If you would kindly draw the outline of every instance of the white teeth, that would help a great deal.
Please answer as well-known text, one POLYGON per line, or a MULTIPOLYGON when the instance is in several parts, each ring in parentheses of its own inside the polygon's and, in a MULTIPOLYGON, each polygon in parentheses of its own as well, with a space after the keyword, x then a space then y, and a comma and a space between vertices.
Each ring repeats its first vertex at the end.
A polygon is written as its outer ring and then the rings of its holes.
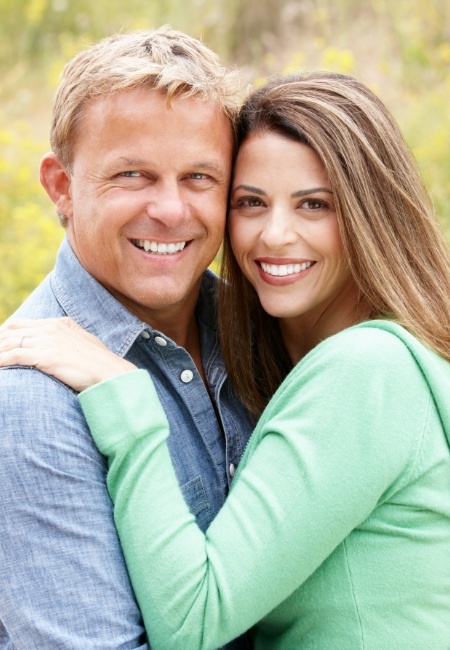
POLYGON ((137 247, 149 252, 166 255, 167 254, 172 254, 182 251, 186 245, 186 242, 162 243, 158 243, 154 241, 147 240, 143 240, 139 239, 140 240, 131 240, 137 247))
POLYGON ((311 266, 314 262, 306 262, 299 264, 291 264, 283 265, 269 264, 261 262, 261 266, 263 271, 273 276, 285 276, 295 274, 305 270, 311 266))

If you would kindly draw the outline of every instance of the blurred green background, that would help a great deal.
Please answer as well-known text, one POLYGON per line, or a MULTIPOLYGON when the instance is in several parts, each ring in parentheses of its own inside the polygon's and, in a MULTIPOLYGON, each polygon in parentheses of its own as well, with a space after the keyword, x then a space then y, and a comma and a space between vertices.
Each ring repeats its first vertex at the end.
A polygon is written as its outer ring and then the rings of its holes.
POLYGON ((417 159, 431 193, 446 235, 450 239, 450 5, 449 0, 372 0, 196 0, 44 0, 0 0, 0 249, 1 274, 0 293, 0 321, 4 320, 50 270, 63 232, 58 223, 51 203, 38 182, 37 171, 41 155, 47 151, 51 101, 64 63, 81 48, 111 33, 168 24, 203 39, 226 63, 240 67, 245 82, 258 84, 271 74, 319 67, 352 74, 370 85, 386 102, 396 117, 417 159))

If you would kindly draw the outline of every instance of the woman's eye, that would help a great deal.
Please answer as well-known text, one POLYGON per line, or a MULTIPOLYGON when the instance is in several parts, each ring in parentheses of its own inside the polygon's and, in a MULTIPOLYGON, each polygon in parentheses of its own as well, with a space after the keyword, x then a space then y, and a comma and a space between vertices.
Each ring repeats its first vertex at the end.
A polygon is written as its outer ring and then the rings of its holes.
POLYGON ((264 204, 263 203, 261 199, 257 197, 241 197, 236 203, 236 207, 260 207, 264 204))
POLYGON ((309 210, 313 210, 328 209, 329 205, 324 201, 317 199, 312 198, 306 200, 301 203, 301 207, 309 210))

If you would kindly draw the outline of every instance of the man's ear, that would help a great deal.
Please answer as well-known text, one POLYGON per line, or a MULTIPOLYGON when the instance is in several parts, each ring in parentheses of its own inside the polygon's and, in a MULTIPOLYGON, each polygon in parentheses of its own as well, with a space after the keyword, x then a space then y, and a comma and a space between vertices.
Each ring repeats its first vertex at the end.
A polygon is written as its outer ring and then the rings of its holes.
POLYGON ((71 180, 69 174, 65 168, 54 153, 51 152, 44 155, 41 161, 40 168, 40 181, 50 198, 56 206, 58 213, 66 217, 71 218, 72 213, 71 180))

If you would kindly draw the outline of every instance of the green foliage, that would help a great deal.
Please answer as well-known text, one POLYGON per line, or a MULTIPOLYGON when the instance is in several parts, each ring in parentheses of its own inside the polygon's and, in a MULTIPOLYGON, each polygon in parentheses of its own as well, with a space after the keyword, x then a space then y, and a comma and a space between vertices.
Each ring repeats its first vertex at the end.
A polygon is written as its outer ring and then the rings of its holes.
POLYGON ((29 137, 29 130, 26 123, 19 122, 0 132, 0 252, 1 268, 0 307, 0 321, 4 320, 27 296, 37 283, 41 281, 53 264, 57 248, 62 237, 62 230, 52 209, 48 209, 48 204, 36 175, 36 169, 30 165, 29 160, 34 158, 42 145, 29 137))
POLYGON ((441 83, 436 85, 428 92, 411 91, 403 94, 405 103, 399 119, 403 130, 422 171, 427 186, 431 194, 435 207, 448 241, 450 240, 450 122, 448 104, 450 93, 450 76, 441 83))
POLYGON ((54 209, 37 180, 38 159, 46 151, 51 99, 64 63, 82 47, 110 33, 141 28, 153 28, 166 23, 203 39, 228 64, 235 64, 242 68, 244 82, 257 84, 271 74, 320 67, 353 74, 370 85, 387 103, 397 118, 422 170, 446 233, 450 240, 450 113, 448 109, 450 54, 450 3, 446 0, 373 0, 369 3, 362 0, 184 0, 98 0, 0 0, 0 72, 2 76, 0 92, 0 257, 2 272, 0 291, 0 321, 9 315, 51 268, 63 232, 54 215, 54 209))

